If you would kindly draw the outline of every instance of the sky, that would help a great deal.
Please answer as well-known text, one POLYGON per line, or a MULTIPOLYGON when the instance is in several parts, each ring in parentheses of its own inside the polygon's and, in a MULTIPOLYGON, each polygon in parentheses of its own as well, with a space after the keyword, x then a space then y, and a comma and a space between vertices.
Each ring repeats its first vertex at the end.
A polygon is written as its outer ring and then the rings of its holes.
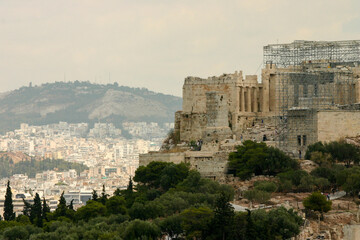
POLYGON ((360 39, 360 0, 231 0, 107 0, 0 0, 0 93, 28 85, 31 81, 33 86, 48 82, 63 81, 87 81, 106 84, 116 82, 120 85, 144 88, 181 97, 184 78, 188 76, 209 77, 242 70, 244 75, 260 74, 262 64, 262 47, 268 44, 279 43, 289 43, 295 40, 343 40, 360 39))

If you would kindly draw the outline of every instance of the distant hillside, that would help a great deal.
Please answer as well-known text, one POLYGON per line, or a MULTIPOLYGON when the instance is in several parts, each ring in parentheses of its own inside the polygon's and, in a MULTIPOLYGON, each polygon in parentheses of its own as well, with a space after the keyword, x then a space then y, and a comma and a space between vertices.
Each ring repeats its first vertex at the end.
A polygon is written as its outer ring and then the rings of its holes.
POLYGON ((25 174, 31 178, 34 178, 36 174, 44 171, 51 170, 63 171, 67 171, 71 169, 74 169, 79 173, 89 168, 82 164, 68 162, 62 159, 52 160, 51 159, 37 160, 34 158, 23 158, 21 161, 15 162, 12 153, 1 152, 2 154, 0 157, 0 179, 9 177, 15 174, 25 174))
POLYGON ((63 82, 49 83, 33 87, 25 87, 6 93, 0 95, 0 133, 19 128, 21 122, 28 123, 32 125, 41 125, 55 123, 61 121, 65 121, 70 123, 87 122, 91 124, 95 122, 111 122, 120 128, 123 121, 137 121, 156 122, 160 123, 167 122, 172 122, 174 118, 174 112, 181 109, 181 98, 150 91, 144 88, 133 88, 116 85, 118 83, 104 85, 77 81, 73 82, 63 82))

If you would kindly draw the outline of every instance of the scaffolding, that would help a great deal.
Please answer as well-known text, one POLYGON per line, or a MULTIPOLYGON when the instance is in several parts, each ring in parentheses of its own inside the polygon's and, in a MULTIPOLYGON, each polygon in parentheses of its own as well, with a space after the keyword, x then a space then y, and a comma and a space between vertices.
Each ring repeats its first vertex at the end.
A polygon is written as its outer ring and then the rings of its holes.
POLYGON ((277 69, 275 75, 276 113, 276 138, 277 146, 281 149, 296 156, 305 153, 307 145, 317 141, 317 112, 322 111, 339 109, 343 106, 351 105, 356 102, 356 80, 351 68, 359 66, 360 58, 360 41, 321 42, 305 41, 296 41, 290 44, 281 44, 269 45, 264 47, 264 63, 269 64, 276 64, 277 69))
POLYGON ((280 68, 286 68, 292 66, 297 66, 305 62, 314 61, 325 60, 329 62, 345 63, 356 62, 360 62, 360 40, 338 41, 311 41, 297 40, 292 43, 286 44, 271 44, 263 47, 263 58, 264 64, 274 64, 280 68))

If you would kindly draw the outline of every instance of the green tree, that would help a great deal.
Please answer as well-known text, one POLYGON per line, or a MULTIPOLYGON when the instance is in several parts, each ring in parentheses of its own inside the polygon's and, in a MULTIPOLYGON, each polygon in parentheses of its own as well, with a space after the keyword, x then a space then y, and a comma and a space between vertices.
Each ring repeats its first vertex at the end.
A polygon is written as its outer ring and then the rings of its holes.
POLYGON ((298 184, 298 189, 301 191, 306 192, 310 192, 314 191, 315 187, 316 187, 315 182, 315 178, 313 176, 309 175, 306 175, 302 177, 299 186, 298 184))
POLYGON ((139 167, 136 171, 133 180, 138 183, 146 185, 149 187, 159 188, 160 184, 160 179, 162 170, 170 163, 163 162, 159 162, 153 161, 155 162, 151 162, 146 166, 139 166, 139 167))
POLYGON ((188 175, 189 171, 189 167, 188 165, 184 163, 176 164, 170 163, 172 164, 169 164, 162 170, 160 180, 160 187, 166 191, 174 187, 185 179, 188 175))
POLYGON ((10 185, 10 181, 7 182, 7 187, 6 192, 4 204, 4 215, 3 213, 4 220, 9 221, 14 220, 15 218, 15 214, 13 210, 12 192, 11 189, 10 185))
POLYGON ((133 183, 131 175, 129 178, 129 182, 127 187, 127 191, 129 194, 133 193, 133 183))
POLYGON ((109 195, 107 194, 106 193, 105 186, 103 183, 102 193, 101 194, 100 201, 104 206, 106 203, 107 199, 109 195))
POLYGON ((348 167, 350 166, 352 162, 355 163, 359 163, 360 159, 359 147, 356 146, 352 144, 347 143, 343 140, 341 141, 336 141, 326 144, 326 148, 333 158, 340 162, 343 162, 348 167))
POLYGON ((183 232, 183 230, 181 226, 182 224, 182 218, 179 214, 175 214, 175 215, 170 216, 160 221, 160 223, 159 223, 162 233, 167 235, 172 239, 177 239, 183 232))
POLYGON ((3 235, 5 239, 10 240, 17 240, 28 239, 29 235, 29 234, 25 227, 23 226, 17 226, 9 228, 8 228, 4 231, 3 235))
POLYGON ((328 152, 326 148, 322 142, 317 142, 313 144, 310 144, 307 148, 305 156, 305 160, 306 159, 310 160, 311 158, 311 154, 314 152, 318 152, 323 153, 323 154, 328 152))
POLYGON ((245 198, 252 202, 264 203, 270 199, 271 195, 271 193, 259 190, 248 190, 243 193, 244 198, 245 198))
POLYGON ((295 212, 291 209, 287 210, 283 207, 273 209, 268 212, 267 217, 268 220, 265 225, 259 221, 259 224, 262 224, 262 227, 265 228, 264 231, 268 231, 268 239, 274 239, 272 240, 281 239, 289 239, 294 237, 300 233, 300 227, 303 223, 302 218, 295 212))
POLYGON ((321 178, 316 178, 314 179, 314 183, 317 189, 323 192, 328 191, 326 190, 330 190, 330 183, 327 178, 323 178, 319 177, 321 178))
POLYGON ((194 238, 199 239, 201 239, 205 237, 207 232, 209 228, 209 226, 212 221, 214 214, 212 210, 206 207, 202 207, 194 208, 196 207, 192 207, 190 208, 185 210, 180 214, 183 218, 182 228, 184 229, 187 238, 190 239, 194 238))
POLYGON ((189 172, 189 165, 184 163, 176 164, 172 163, 160 162, 155 161, 150 163, 146 166, 141 166, 137 169, 135 173, 134 180, 141 185, 145 185, 148 188, 152 188, 161 189, 162 191, 166 191, 169 189, 174 187, 181 182, 188 176, 189 172))
POLYGON ((284 182, 285 180, 289 180, 293 186, 299 186, 303 177, 308 176, 308 174, 306 171, 300 170, 291 170, 286 172, 278 174, 277 176, 280 181, 280 182, 284 182))
MULTIPOLYGON (((22 210, 23 215, 24 215, 30 218, 32 206, 32 204, 31 204, 23 198, 22 200, 23 200, 24 205, 23 212, 22 210)), ((31 221, 33 220, 31 219, 30 219, 31 221)))
POLYGON ((34 220, 34 222, 38 227, 42 227, 42 207, 41 200, 38 193, 36 193, 34 199, 34 203, 31 209, 31 216, 30 218, 34 220))
POLYGON ((43 198, 42 209, 42 218, 47 220, 47 214, 50 213, 50 208, 46 202, 46 200, 47 199, 43 198))
POLYGON ((121 189, 120 188, 116 188, 116 189, 113 194, 115 196, 120 196, 121 194, 121 189))
POLYGON ((92 196, 91 200, 97 201, 98 199, 98 195, 96 190, 93 190, 92 195, 92 196))
POLYGON ((60 217, 64 217, 66 216, 67 208, 68 210, 66 203, 65 196, 64 198, 64 193, 63 191, 60 197, 59 202, 57 206, 57 210, 56 208, 55 213, 56 218, 60 217))
POLYGON ((343 185, 344 190, 348 193, 354 197, 358 195, 360 191, 360 173, 349 173, 351 174, 347 175, 346 181, 343 185))
POLYGON ((92 218, 100 216, 103 216, 106 212, 106 208, 103 204, 93 200, 89 200, 86 205, 81 207, 76 211, 75 216, 77 220, 83 220, 87 221, 92 218))
POLYGON ((256 181, 254 184, 254 188, 257 190, 273 193, 274 192, 277 190, 277 186, 274 182, 266 181, 256 181))
POLYGON ((70 210, 74 210, 74 206, 73 205, 74 200, 73 198, 70 202, 69 206, 68 204, 68 209, 70 210))
POLYGON ((229 169, 237 176, 243 179, 247 179, 251 177, 252 174, 259 175, 276 175, 279 173, 299 168, 299 164, 296 160, 292 159, 283 152, 278 149, 272 147, 268 147, 265 143, 258 143, 248 140, 241 145, 237 147, 237 151, 229 154, 229 169))
POLYGON ((129 215, 130 215, 132 219, 139 219, 146 220, 148 215, 147 214, 144 204, 139 202, 134 202, 134 203, 129 210, 129 215))
POLYGON ((316 152, 312 152, 311 155, 310 160, 311 160, 316 163, 321 167, 331 167, 331 166, 334 162, 334 161, 330 153, 316 152))
POLYGON ((135 220, 130 222, 126 228, 123 234, 123 238, 126 239, 158 239, 158 237, 160 237, 161 232, 158 226, 157 226, 153 223, 137 219, 135 220))
POLYGON ((108 215, 113 214, 123 214, 125 215, 127 213, 126 204, 124 197, 118 196, 115 196, 111 197, 107 200, 105 205, 107 210, 106 210, 108 215))
POLYGON ((321 216, 322 216, 324 212, 327 212, 331 210, 331 208, 332 202, 327 200, 326 197, 319 192, 315 192, 303 200, 303 204, 306 209, 310 209, 311 210, 320 212, 321 216))
POLYGON ((232 239, 231 235, 234 219, 235 214, 234 209, 230 203, 228 202, 230 201, 229 196, 228 196, 223 192, 222 192, 216 201, 216 205, 215 205, 213 222, 211 225, 211 227, 213 234, 217 235, 216 239, 232 239))
POLYGON ((310 174, 315 177, 319 178, 323 178, 327 179, 330 183, 335 184, 336 182, 336 174, 337 168, 336 170, 335 165, 333 168, 319 167, 313 170, 310 174))

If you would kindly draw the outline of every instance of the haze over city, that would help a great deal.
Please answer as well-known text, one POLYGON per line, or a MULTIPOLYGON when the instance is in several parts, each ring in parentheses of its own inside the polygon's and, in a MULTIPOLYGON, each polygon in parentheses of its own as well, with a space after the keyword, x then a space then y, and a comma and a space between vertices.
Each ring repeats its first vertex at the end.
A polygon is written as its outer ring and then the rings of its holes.
POLYGON ((242 70, 247 74, 259 74, 262 62, 262 46, 272 43, 287 43, 297 39, 306 40, 343 40, 360 38, 360 2, 355 0, 335 1, 336 0, 302 1, 274 0, 231 1, 110 1, 0 1, 0 8, 0 76, 0 92, 8 91, 32 83, 38 85, 47 82, 85 80, 98 83, 112 83, 116 81, 121 85, 136 87, 143 87, 159 92, 181 96, 181 87, 186 76, 197 76, 204 77, 242 70))

